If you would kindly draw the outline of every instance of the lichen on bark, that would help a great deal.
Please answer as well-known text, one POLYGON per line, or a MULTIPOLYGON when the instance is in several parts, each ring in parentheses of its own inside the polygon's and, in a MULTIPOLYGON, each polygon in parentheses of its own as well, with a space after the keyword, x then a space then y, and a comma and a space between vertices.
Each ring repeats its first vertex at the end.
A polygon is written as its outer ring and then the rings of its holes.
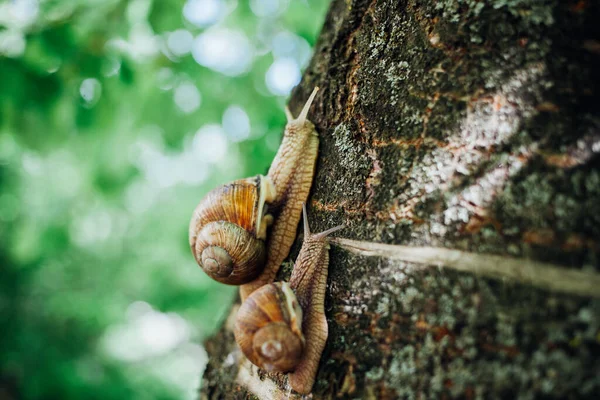
MULTIPOLYGON (((345 222, 348 228, 338 234, 357 240, 418 246, 434 246, 542 261, 595 274, 599 273, 600 237, 600 94, 600 3, 589 1, 535 1, 531 0, 365 1, 334 0, 303 81, 292 97, 291 108, 295 111, 314 86, 322 87, 311 116, 321 136, 320 154, 308 208, 315 232, 345 222)), ((541 289, 529 285, 440 268, 416 268, 414 263, 356 255, 334 246, 331 251, 327 306, 330 335, 314 390, 314 398, 592 398, 600 389, 600 301, 590 297, 541 289)), ((254 396, 239 380, 239 355, 227 324, 207 345, 210 360, 201 391, 202 398, 246 398, 254 396)), ((258 378, 287 394, 285 376, 267 376, 251 370, 258 378)), ((287 280, 291 268, 287 264, 278 277, 287 280)), ((299 238, 290 259, 294 259, 299 248, 299 238)))

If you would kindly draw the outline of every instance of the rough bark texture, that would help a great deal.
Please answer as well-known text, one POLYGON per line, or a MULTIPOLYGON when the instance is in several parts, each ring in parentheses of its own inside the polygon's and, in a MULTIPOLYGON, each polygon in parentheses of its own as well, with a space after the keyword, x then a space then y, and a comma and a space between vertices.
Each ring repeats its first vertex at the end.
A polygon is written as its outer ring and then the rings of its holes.
MULTIPOLYGON (((314 85, 322 87, 310 114, 321 136, 320 154, 309 204, 311 228, 318 232, 344 222, 349 226, 336 236, 381 243, 441 247, 541 261, 598 274, 600 250, 600 5, 597 1, 541 0, 363 1, 333 0, 312 62, 290 104, 296 113, 314 85)), ((356 255, 332 246, 326 307, 330 333, 314 390, 313 398, 593 398, 600 393, 600 301, 589 296, 540 289, 532 285, 440 268, 418 268, 415 263, 356 255)), ((229 323, 206 344, 210 359, 203 381, 200 398, 241 398, 286 396, 286 377, 263 374, 240 362, 229 323)), ((280 279, 289 279, 290 265, 279 274, 280 279)), ((297 256, 299 238, 290 258, 297 256)))

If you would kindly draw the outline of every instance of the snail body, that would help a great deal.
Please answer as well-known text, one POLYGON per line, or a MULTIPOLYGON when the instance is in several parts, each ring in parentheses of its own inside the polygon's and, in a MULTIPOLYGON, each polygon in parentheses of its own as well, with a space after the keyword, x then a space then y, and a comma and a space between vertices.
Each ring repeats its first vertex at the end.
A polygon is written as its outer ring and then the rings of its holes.
POLYGON ((282 142, 268 172, 268 176, 273 182, 276 194, 271 206, 275 215, 268 240, 268 253, 266 265, 261 274, 253 281, 240 287, 240 293, 242 301, 247 298, 250 293, 266 284, 273 282, 281 264, 288 255, 296 235, 296 231, 302 212, 302 204, 306 202, 312 184, 318 152, 319 138, 313 123, 307 119, 308 112, 319 88, 315 87, 297 118, 293 118, 290 110, 286 108, 287 122, 282 142))
POLYGON ((328 335, 328 329, 324 306, 329 260, 329 243, 327 239, 328 234, 343 228, 339 226, 318 234, 310 234, 305 208, 304 206, 304 241, 293 269, 289 284, 279 283, 266 285, 255 291, 244 301, 238 313, 234 332, 236 340, 242 351, 252 363, 270 372, 290 372, 288 376, 292 389, 303 394, 310 393, 315 380, 320 360, 328 335), (267 327, 273 326, 273 333, 280 324, 287 326, 286 335, 278 336, 267 331, 267 327), (265 357, 265 353, 272 355, 276 353, 273 349, 278 349, 277 357, 286 357, 285 362, 279 361, 276 366, 271 357, 265 357), (302 343, 302 346, 291 347, 291 343, 302 343), (259 337, 256 332, 265 332, 259 337), (267 295, 275 292, 278 295, 267 295), (278 366, 285 365, 284 369, 278 366))

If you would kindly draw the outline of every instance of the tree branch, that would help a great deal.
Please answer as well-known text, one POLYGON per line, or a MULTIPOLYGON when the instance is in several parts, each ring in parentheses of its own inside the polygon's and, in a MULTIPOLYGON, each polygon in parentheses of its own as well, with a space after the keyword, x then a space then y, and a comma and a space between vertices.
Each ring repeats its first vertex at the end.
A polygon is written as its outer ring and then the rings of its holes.
POLYGON ((526 259, 495 255, 471 253, 453 249, 430 247, 419 247, 385 244, 339 238, 332 238, 331 243, 356 254, 364 256, 371 256, 448 268, 455 270, 498 279, 509 279, 520 283, 524 283, 547 290, 583 296, 600 297, 600 274, 585 271, 568 269, 551 264, 533 261, 526 259))

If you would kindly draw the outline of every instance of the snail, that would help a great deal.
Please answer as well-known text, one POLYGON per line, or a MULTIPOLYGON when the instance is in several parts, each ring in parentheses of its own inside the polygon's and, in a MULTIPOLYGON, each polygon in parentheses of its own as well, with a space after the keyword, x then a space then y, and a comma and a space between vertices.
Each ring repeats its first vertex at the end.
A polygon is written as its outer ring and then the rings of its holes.
POLYGON ((256 289, 273 281, 281 264, 288 254, 295 238, 296 228, 300 219, 302 203, 307 199, 315 169, 319 140, 314 124, 307 119, 307 114, 319 88, 315 88, 296 119, 286 107, 287 122, 282 142, 266 177, 261 176, 236 181, 217 188, 207 194, 194 211, 189 228, 189 243, 197 262, 208 275, 220 282, 240 286, 241 298, 245 298, 256 289), (270 233, 267 239, 267 229, 270 225, 270 233))
POLYGON ((238 312, 234 331, 235 339, 243 353, 252 363, 269 372, 277 372, 288 373, 289 385, 296 391, 303 394, 310 393, 316 377, 319 363, 328 335, 328 328, 324 307, 329 258, 329 243, 326 236, 344 227, 338 226, 317 234, 310 234, 305 206, 303 204, 304 226, 304 238, 301 250, 294 265, 289 284, 284 282, 271 283, 263 286, 252 293, 242 304, 238 312))
POLYGON ((278 282, 265 285, 253 292, 243 303, 238 311, 234 333, 236 340, 242 351, 252 363, 269 372, 291 372, 300 361, 305 345, 305 339, 302 333, 302 310, 299 305, 296 297, 288 283, 284 282, 278 282))
POLYGON ((197 262, 208 275, 221 283, 239 285, 248 282, 257 277, 265 263, 267 254, 265 242, 267 228, 272 222, 272 215, 266 213, 266 202, 274 200, 274 188, 272 182, 264 176, 258 175, 257 177, 238 180, 219 187, 209 192, 197 206, 190 223, 189 232, 190 245, 197 262))

